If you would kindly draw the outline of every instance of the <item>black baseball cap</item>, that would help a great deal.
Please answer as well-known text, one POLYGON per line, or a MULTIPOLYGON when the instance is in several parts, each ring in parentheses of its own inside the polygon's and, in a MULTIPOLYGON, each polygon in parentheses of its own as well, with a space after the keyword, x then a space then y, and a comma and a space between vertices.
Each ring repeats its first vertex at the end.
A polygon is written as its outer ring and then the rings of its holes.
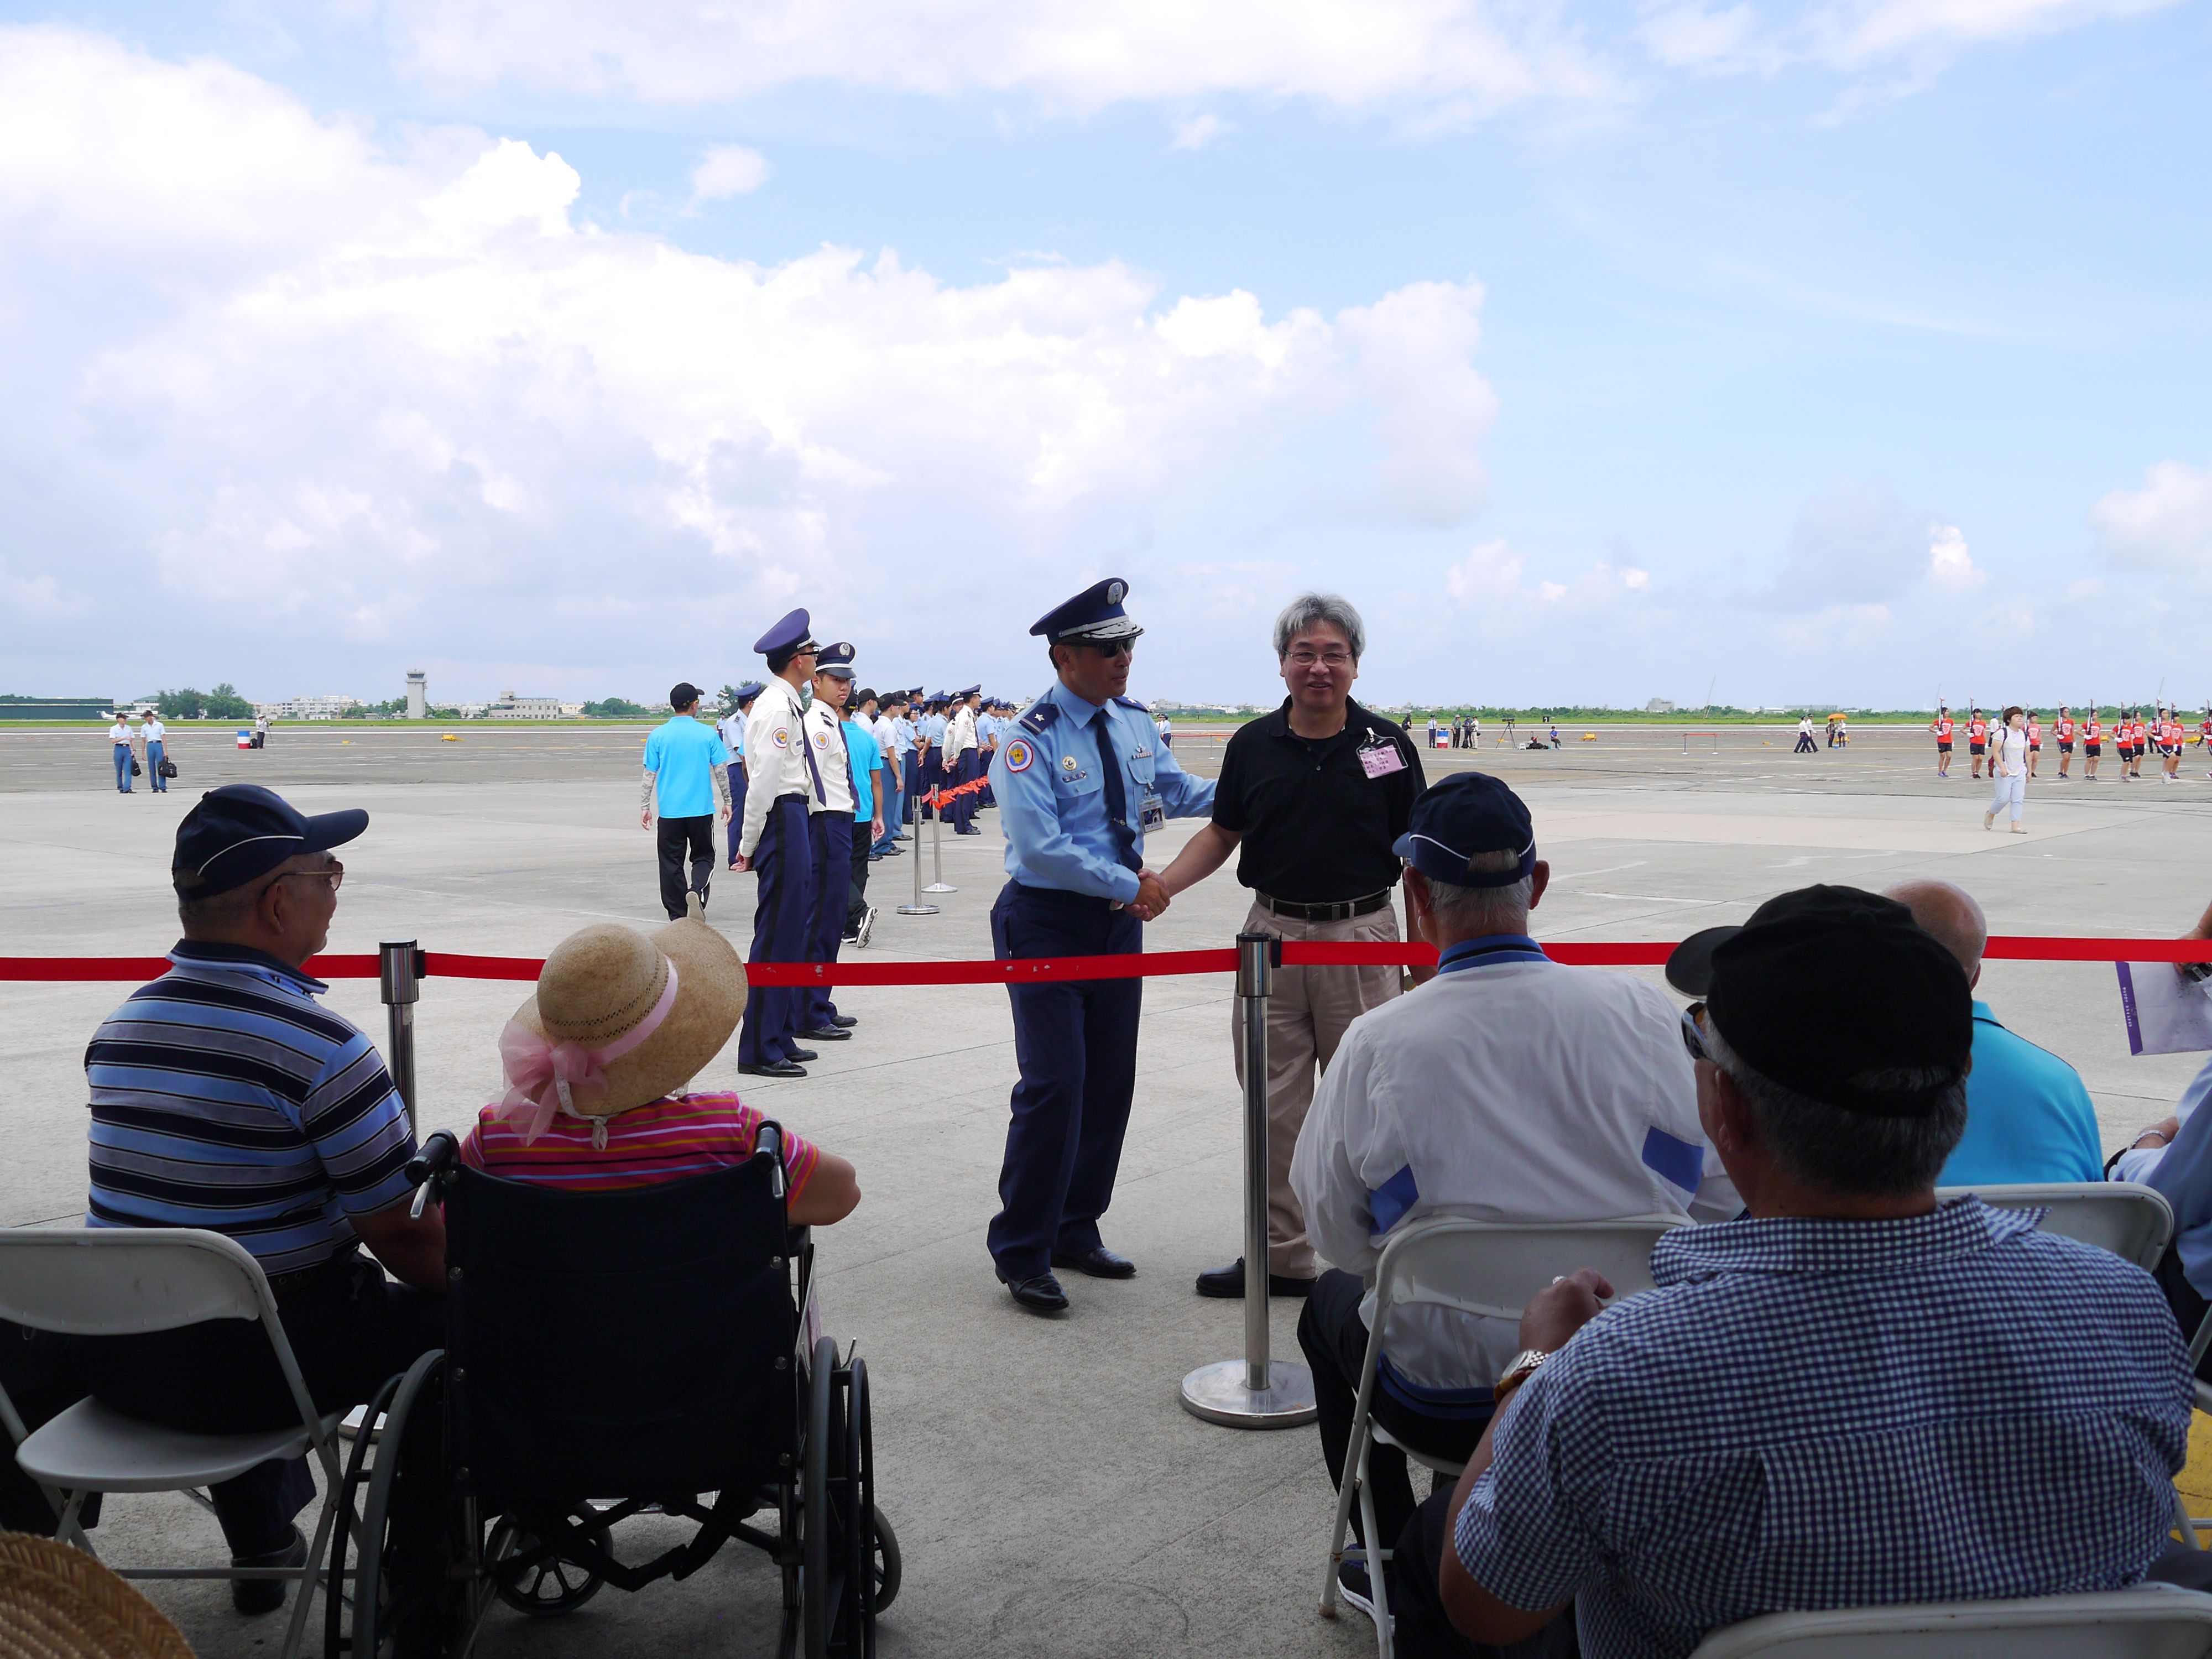
POLYGON ((1840 1109, 1873 1116, 1904 1118, 1931 1115, 1970 1069, 1972 1042, 1972 995, 1966 972, 1947 948, 1918 926, 1905 905, 1856 888, 1817 884, 1769 899, 1740 927, 1708 929, 1680 945, 1666 966, 1669 982, 1706 999, 1707 1015, 1734 1053, 1763 1075, 1794 1091, 1840 1109), (1934 1082, 1912 1091, 1880 1086, 1879 1073, 1908 1069, 1933 1074, 1934 1082))
POLYGON ((1530 874, 1536 861, 1532 819, 1525 803, 1497 776, 1475 771, 1453 773, 1424 791, 1410 810, 1407 831, 1397 839, 1391 850, 1428 878, 1459 886, 1488 888, 1509 886, 1530 874), (1517 866, 1510 871, 1474 872, 1467 867, 1473 856, 1508 851, 1518 855, 1517 866))
POLYGON ((684 680, 672 687, 670 695, 671 709, 680 709, 697 702, 703 695, 702 690, 684 680))
POLYGON ((327 850, 355 839, 365 830, 369 817, 364 810, 350 809, 313 816, 304 816, 274 792, 258 785, 228 785, 205 793, 179 825, 173 860, 173 882, 182 896, 202 899, 236 889, 300 854, 327 850))

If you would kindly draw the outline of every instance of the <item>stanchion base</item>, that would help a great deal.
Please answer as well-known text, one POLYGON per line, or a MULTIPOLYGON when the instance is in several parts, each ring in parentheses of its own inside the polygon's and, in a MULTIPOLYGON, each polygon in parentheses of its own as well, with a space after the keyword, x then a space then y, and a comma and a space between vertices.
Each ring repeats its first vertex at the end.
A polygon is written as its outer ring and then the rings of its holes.
POLYGON ((1277 1429, 1299 1426, 1314 1422, 1316 1413, 1312 1374, 1305 1365, 1285 1362, 1272 1362, 1268 1369, 1269 1388, 1256 1393, 1247 1387, 1248 1365, 1242 1359, 1207 1364, 1186 1376, 1181 1386, 1181 1402, 1185 1410, 1207 1421, 1246 1429, 1277 1429))
POLYGON ((904 915, 925 915, 939 914, 939 907, 933 905, 915 904, 906 904, 896 907, 895 914, 904 915))
POLYGON ((954 893, 959 890, 956 886, 940 883, 936 883, 926 886, 922 890, 927 893, 936 894, 946 894, 954 893))

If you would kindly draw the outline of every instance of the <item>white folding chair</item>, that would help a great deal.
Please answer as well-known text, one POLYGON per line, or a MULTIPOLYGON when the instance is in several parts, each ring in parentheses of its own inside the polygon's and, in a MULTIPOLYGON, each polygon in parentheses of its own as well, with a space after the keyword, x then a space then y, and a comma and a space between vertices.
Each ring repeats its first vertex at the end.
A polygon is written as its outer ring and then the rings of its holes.
POLYGON ((2126 1590, 2018 1600, 1922 1604, 1765 1615, 1713 1632, 1695 1650, 1691 1659, 1752 1659, 1752 1656, 1775 1656, 1777 1659, 2203 1659, 2212 1653, 2212 1595, 2159 1584, 2144 1584, 2126 1590))
POLYGON ((2130 1182, 2064 1182, 1938 1188, 1936 1197, 1942 1202, 1972 1194, 1991 1206, 2014 1209, 2043 1207, 2048 1210, 2039 1230, 2093 1244, 2154 1272, 2172 1237, 2174 1223, 2171 1208, 2163 1194, 2147 1186, 2130 1182))
POLYGON ((342 1477, 333 1436, 343 1413, 319 1416, 303 1382, 263 1270, 245 1248, 215 1231, 179 1229, 0 1229, 0 1316, 33 1328, 83 1336, 133 1335, 224 1318, 255 1320, 263 1325, 300 1417, 289 1426, 244 1435, 195 1435, 135 1419, 90 1399, 81 1401, 31 1433, 2 1388, 0 1413, 23 1472, 45 1488, 58 1513, 57 1540, 96 1554, 80 1522, 81 1506, 92 1492, 187 1492, 236 1476, 267 1460, 298 1456, 312 1447, 323 1467, 322 1501, 306 1566, 296 1568, 122 1566, 112 1569, 127 1578, 289 1578, 300 1582, 282 1659, 297 1659, 318 1565, 324 1556, 342 1477))
POLYGON ((1369 1449, 1376 1441, 1394 1447, 1437 1474, 1457 1478, 1464 1466, 1404 1445, 1370 1418, 1382 1342, 1392 1310, 1417 1306, 1437 1307, 1471 1316, 1517 1322, 1528 1301, 1559 1277, 1587 1267, 1596 1269, 1622 1297, 1653 1287, 1648 1257, 1662 1234, 1684 1223, 1672 1217, 1648 1216, 1611 1220, 1556 1224, 1486 1222, 1438 1216, 1415 1222, 1389 1240, 1376 1269, 1376 1306, 1360 1378, 1320 1609, 1322 1617, 1335 1617, 1339 1594, 1338 1569, 1347 1558, 1359 1559, 1367 1567, 1381 1659, 1392 1659, 1394 1650, 1385 1579, 1391 1543, 1379 1538, 1368 1476, 1369 1449), (1364 1546, 1345 1547, 1354 1501, 1358 1503, 1364 1546))

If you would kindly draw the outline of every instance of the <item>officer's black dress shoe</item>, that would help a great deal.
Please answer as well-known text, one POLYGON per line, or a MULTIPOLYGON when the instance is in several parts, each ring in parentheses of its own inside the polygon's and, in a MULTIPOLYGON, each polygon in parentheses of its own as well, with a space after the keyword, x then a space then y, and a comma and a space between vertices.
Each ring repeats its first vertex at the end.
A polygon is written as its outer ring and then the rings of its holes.
MULTIPOLYGON (((1245 1294, 1245 1263, 1241 1256, 1233 1266, 1202 1273, 1196 1277, 1196 1293, 1202 1297, 1242 1299, 1245 1294)), ((1306 1297, 1311 1291, 1312 1279, 1268 1273, 1268 1290, 1270 1297, 1306 1297)))
POLYGON ((1102 1245, 1080 1255, 1054 1251, 1051 1258, 1054 1267, 1072 1268, 1091 1277, 1111 1279, 1127 1279, 1135 1277, 1137 1270, 1133 1262, 1102 1245))
POLYGON ((793 1046, 787 1054, 787 1059, 794 1062, 811 1062, 819 1059, 819 1052, 793 1046))
POLYGON ((1050 1315, 1065 1311, 1068 1304, 1065 1293, 1055 1276, 1049 1272, 1017 1279, 1000 1272, 999 1276, 1006 1285, 1014 1301, 1024 1310, 1038 1315, 1050 1315))
POLYGON ((738 1068, 742 1074, 786 1079, 801 1079, 809 1075, 802 1066, 790 1060, 776 1060, 761 1063, 742 1064, 738 1068))
POLYGON ((849 1030, 857 1025, 857 1018, 851 1016, 840 1014, 833 1016, 830 1024, 842 1030, 849 1030))
POLYGON ((838 1041, 850 1040, 851 1031, 832 1025, 802 1029, 797 1035, 810 1040, 838 1041))

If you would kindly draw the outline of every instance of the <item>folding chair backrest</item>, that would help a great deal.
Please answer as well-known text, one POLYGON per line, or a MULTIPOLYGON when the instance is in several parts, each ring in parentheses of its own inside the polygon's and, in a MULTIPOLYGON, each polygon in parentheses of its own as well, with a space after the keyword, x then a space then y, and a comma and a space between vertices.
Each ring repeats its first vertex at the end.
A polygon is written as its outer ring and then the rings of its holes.
POLYGON ((1612 1285, 1618 1297, 1653 1288, 1648 1257, 1659 1237, 1681 1223, 1672 1217, 1650 1216, 1600 1221, 1569 1223, 1497 1223, 1434 1216, 1414 1223, 1389 1241, 1377 1271, 1377 1317, 1393 1307, 1428 1304, 1486 1318, 1517 1320, 1529 1300, 1557 1278, 1585 1267, 1595 1267, 1612 1285))
POLYGON ((182 1229, 0 1229, 0 1317, 32 1328, 78 1335, 122 1335, 162 1330, 220 1318, 261 1319, 264 1283, 252 1255, 232 1239, 211 1231, 182 1229))
POLYGON ((2114 1592, 2006 1601, 1924 1604, 1765 1615, 1711 1633, 1692 1653, 1692 1659, 2203 1659, 2212 1651, 2212 1595, 2154 1585, 2114 1592))
POLYGON ((2148 1270, 2154 1270, 2174 1231, 2172 1212, 2163 1194, 2145 1185, 2124 1182, 2001 1184, 1989 1187, 1938 1188, 1939 1201, 1963 1196, 1971 1192, 1991 1206, 2011 1208, 2045 1207, 2048 1211, 2040 1225, 2042 1231, 2098 1246, 2148 1270))
POLYGON ((464 1165, 451 1171, 445 1197, 449 1279, 448 1396, 455 1464, 470 1468, 471 1488, 494 1500, 644 1497, 744 1489, 773 1481, 797 1443, 796 1328, 783 1200, 774 1187, 775 1159, 769 1155, 685 1182, 613 1191, 575 1192, 493 1177, 464 1165))

